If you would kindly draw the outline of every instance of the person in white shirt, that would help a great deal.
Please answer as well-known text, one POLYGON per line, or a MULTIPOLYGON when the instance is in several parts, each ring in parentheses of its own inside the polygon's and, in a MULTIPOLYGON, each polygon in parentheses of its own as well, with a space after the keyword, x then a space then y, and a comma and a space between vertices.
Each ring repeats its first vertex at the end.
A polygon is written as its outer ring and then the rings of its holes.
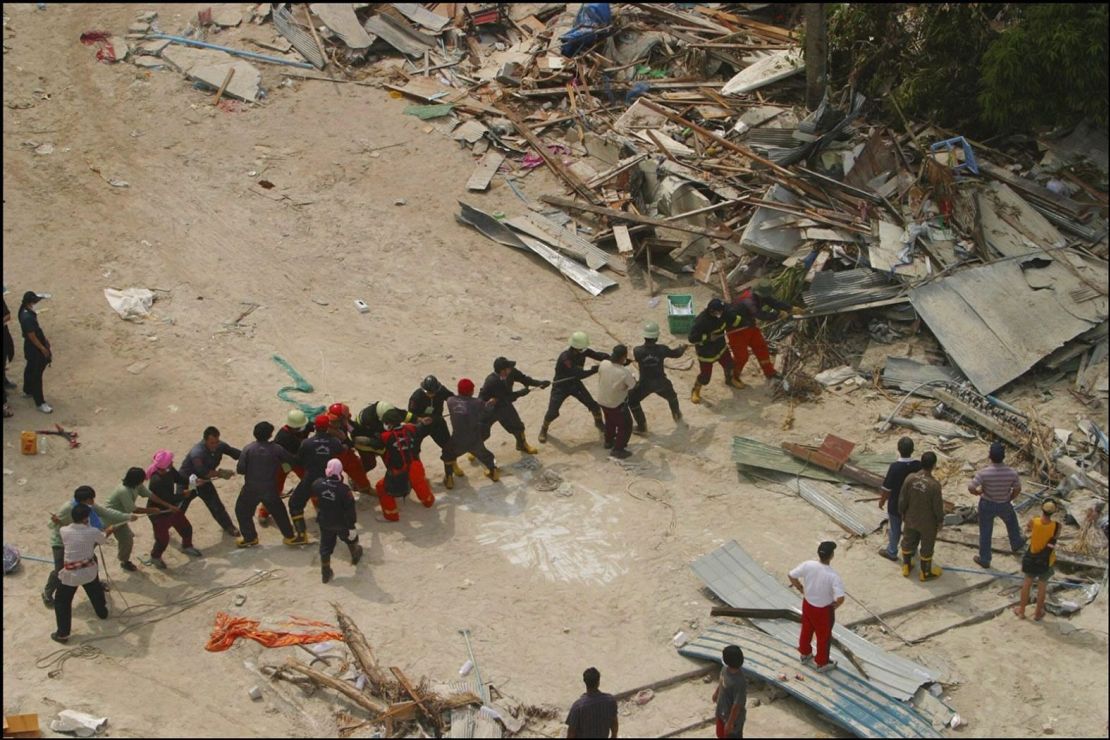
POLYGON ((79 586, 83 587, 93 605, 95 612, 100 619, 107 619, 108 611, 104 589, 98 577, 98 566, 94 553, 95 548, 106 541, 107 533, 89 525, 90 508, 87 504, 79 503, 72 508, 73 523, 60 528, 60 533, 64 549, 63 566, 58 575, 60 583, 55 594, 54 605, 57 629, 50 638, 59 643, 67 642, 70 635, 73 599, 79 586))
POLYGON ((598 379, 599 386, 597 401, 601 407, 605 427, 604 431, 605 449, 611 449, 610 456, 619 459, 624 459, 631 455, 626 448, 632 429, 632 415, 628 403, 629 393, 636 385, 636 378, 627 366, 629 362, 628 349, 624 344, 615 346, 608 359, 602 361, 599 366, 598 379))
POLYGON ((837 544, 831 541, 822 541, 818 548, 819 561, 810 560, 802 563, 789 572, 790 584, 803 594, 801 631, 798 648, 803 665, 814 661, 818 672, 828 672, 836 667, 836 663, 829 658, 832 629, 835 622, 835 609, 844 603, 845 591, 842 579, 829 565, 837 544), (816 658, 813 653, 812 640, 816 635, 816 658))

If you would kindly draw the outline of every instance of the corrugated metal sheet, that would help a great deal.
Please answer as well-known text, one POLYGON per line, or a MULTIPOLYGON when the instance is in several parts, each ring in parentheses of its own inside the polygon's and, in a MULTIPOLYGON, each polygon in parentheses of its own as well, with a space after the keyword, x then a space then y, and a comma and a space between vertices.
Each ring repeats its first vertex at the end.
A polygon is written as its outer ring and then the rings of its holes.
MULTIPOLYGON (((691 567, 713 592, 732 607, 800 609, 800 597, 762 569, 734 540, 694 561, 691 567)), ((878 690, 900 701, 908 701, 922 684, 936 681, 937 677, 924 667, 879 648, 845 627, 837 625, 832 632, 863 664, 868 675, 867 681, 878 690)), ((798 625, 782 620, 751 620, 760 629, 790 645, 797 640, 798 625)), ((860 677, 851 662, 834 647, 832 651, 839 663, 839 671, 860 677)))
MULTIPOLYGON (((924 383, 934 381, 947 381, 957 384, 965 380, 958 370, 949 366, 940 366, 921 363, 905 357, 888 356, 882 371, 882 381, 885 386, 896 388, 908 393, 924 383)), ((930 386, 917 389, 915 395, 933 397, 930 386)))
MULTIPOLYGON (((503 734, 501 725, 495 720, 481 713, 478 707, 471 705, 451 709, 451 724, 448 737, 453 738, 501 738, 503 734)), ((482 696, 482 692, 473 672, 467 680, 455 682, 448 684, 451 693, 473 693, 478 696, 482 696)))
MULTIPOLYGON (((734 462, 740 465, 767 470, 771 470, 818 480, 833 482, 846 482, 846 479, 834 473, 794 457, 781 448, 772 446, 751 438, 734 435, 732 457, 734 462)), ((851 462, 864 469, 884 476, 888 465, 897 458, 892 453, 884 454, 853 454, 851 462)))
MULTIPOLYGON (((800 229, 792 227, 766 229, 762 228, 765 222, 781 217, 782 213, 768 208, 760 207, 755 210, 743 232, 741 239, 741 246, 749 251, 781 260, 792 255, 802 243, 800 229)), ((769 188, 763 199, 796 206, 799 200, 787 189, 776 184, 769 188)))
POLYGON ((887 518, 886 514, 875 505, 856 501, 864 493, 850 487, 845 488, 833 483, 798 478, 790 486, 805 500, 829 516, 848 531, 858 536, 865 536, 877 530, 887 518))
POLYGON ((886 275, 867 268, 859 268, 843 271, 823 271, 816 274, 810 288, 802 295, 808 313, 848 310, 853 306, 897 297, 904 289, 902 285, 892 282, 886 275))
POLYGON ((320 49, 309 32, 297 25, 287 4, 281 4, 274 7, 272 14, 274 24, 280 35, 287 39, 306 60, 319 69, 323 69, 326 62, 320 49))
POLYGON ((506 224, 512 228, 538 239, 563 252, 579 258, 592 269, 607 267, 623 273, 625 270, 618 257, 607 253, 568 229, 539 214, 530 213, 507 220, 506 224))
POLYGON ((925 417, 904 417, 894 416, 889 420, 893 424, 913 429, 921 433, 943 437, 959 437, 967 439, 976 439, 976 434, 961 427, 957 424, 944 420, 925 417))
POLYGON ((909 295, 914 308, 937 338, 948 355, 981 394, 989 394, 1022 375, 1038 362, 1071 339, 1101 322, 1107 316, 1108 304, 1105 294, 1089 301, 1075 302, 1070 293, 1085 285, 1061 260, 1071 259, 1073 268, 1092 284, 1105 286, 1107 282, 1107 264, 1084 260, 1065 252, 1056 252, 1050 261, 1047 256, 1004 259, 991 264, 964 270, 911 290, 909 295))
POLYGON ((407 56, 415 58, 422 58, 425 52, 435 48, 434 38, 418 32, 388 15, 380 14, 369 17, 364 24, 364 30, 380 39, 407 56))
POLYGON ((744 652, 744 670, 746 674, 778 687, 816 710, 836 725, 861 738, 908 737, 938 738, 942 735, 934 729, 930 721, 909 705, 890 701, 889 697, 865 681, 842 670, 822 674, 798 662, 796 648, 755 630, 731 623, 717 623, 710 627, 694 641, 678 649, 682 656, 720 663, 722 649, 729 644, 739 645, 744 652), (804 681, 792 679, 796 673, 804 675, 804 681), (783 673, 792 678, 787 681, 778 680, 783 673))

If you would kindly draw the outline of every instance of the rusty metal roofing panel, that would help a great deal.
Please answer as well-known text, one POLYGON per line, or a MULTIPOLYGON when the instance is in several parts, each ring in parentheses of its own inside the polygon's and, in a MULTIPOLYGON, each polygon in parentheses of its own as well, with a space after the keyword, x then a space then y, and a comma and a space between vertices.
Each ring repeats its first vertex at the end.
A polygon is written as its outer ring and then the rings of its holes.
MULTIPOLYGON (((833 482, 846 482, 846 479, 830 471, 796 458, 781 448, 769 445, 749 437, 733 436, 732 458, 735 463, 749 467, 776 471, 817 480, 833 482)), ((850 461, 861 468, 880 475, 885 475, 888 465, 897 458, 892 452, 886 453, 853 455, 850 461)))
POLYGON ((946 381, 957 385, 965 380, 956 368, 921 363, 906 357, 888 356, 882 371, 882 381, 885 386, 896 388, 905 392, 914 391, 915 395, 932 397, 931 386, 920 387, 923 383, 935 381, 946 381))
MULTIPOLYGON (((741 608, 776 608, 798 610, 800 597, 761 568, 734 540, 694 561, 691 567, 713 592, 730 606, 741 608)), ((869 677, 867 681, 878 690, 900 701, 908 701, 922 684, 936 681, 937 677, 923 666, 885 651, 843 626, 834 626, 833 635, 852 652, 864 666, 869 677)), ((796 642, 798 627, 793 623, 781 620, 751 620, 759 629, 789 644, 796 642)), ((837 673, 847 673, 861 678, 852 663, 834 647, 832 652, 840 664, 837 673)))
POLYGON ((823 674, 798 662, 796 648, 759 631, 735 624, 720 622, 712 625, 695 640, 679 649, 679 654, 690 658, 720 662, 723 648, 734 643, 744 651, 744 672, 749 675, 776 686, 815 709, 832 722, 858 737, 866 738, 903 737, 941 738, 929 720, 907 704, 892 701, 872 684, 854 675, 839 669, 823 674), (804 680, 780 680, 779 675, 804 674, 804 680))
POLYGON ((791 486, 802 498, 829 516, 851 533, 858 536, 864 536, 878 530, 887 518, 885 512, 872 504, 862 503, 855 500, 862 492, 847 486, 843 487, 833 483, 798 478, 791 486))

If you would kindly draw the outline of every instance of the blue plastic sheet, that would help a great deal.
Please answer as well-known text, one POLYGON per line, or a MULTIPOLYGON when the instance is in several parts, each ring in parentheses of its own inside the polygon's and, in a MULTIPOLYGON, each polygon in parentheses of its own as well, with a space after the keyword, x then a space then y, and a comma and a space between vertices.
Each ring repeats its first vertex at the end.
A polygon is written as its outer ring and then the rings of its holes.
POLYGON ((609 3, 586 3, 581 6, 576 16, 572 30, 560 37, 562 42, 561 50, 562 56, 571 57, 596 42, 611 23, 612 17, 609 3))

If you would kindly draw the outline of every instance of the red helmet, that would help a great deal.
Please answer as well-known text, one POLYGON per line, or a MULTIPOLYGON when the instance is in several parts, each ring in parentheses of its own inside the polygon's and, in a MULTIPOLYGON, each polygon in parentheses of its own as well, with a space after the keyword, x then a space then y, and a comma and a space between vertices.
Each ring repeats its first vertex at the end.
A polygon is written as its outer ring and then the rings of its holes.
POLYGON ((330 427, 331 421, 331 417, 326 414, 321 414, 316 416, 314 422, 315 429, 318 431, 326 431, 330 427))
POLYGON ((340 403, 333 403, 328 409, 329 414, 338 418, 347 418, 350 414, 349 408, 346 404, 340 403))

